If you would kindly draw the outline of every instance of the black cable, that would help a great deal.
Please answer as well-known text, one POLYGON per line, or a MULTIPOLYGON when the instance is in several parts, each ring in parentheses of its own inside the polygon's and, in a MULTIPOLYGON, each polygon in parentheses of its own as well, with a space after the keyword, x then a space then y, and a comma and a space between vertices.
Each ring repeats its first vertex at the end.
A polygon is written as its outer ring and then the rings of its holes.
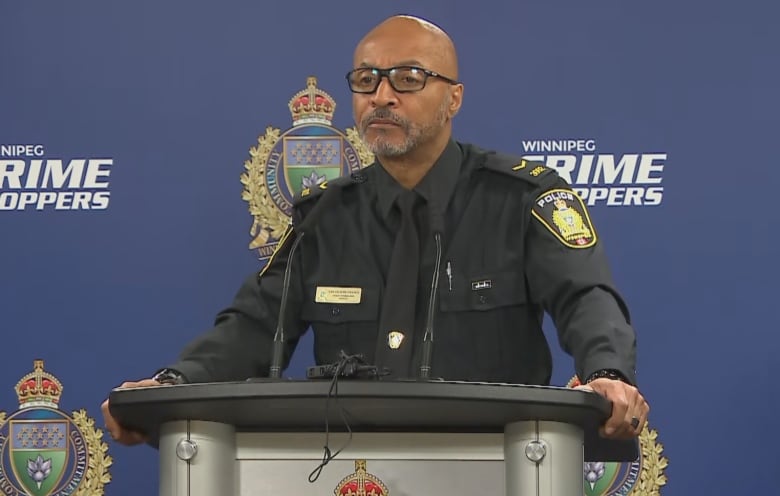
POLYGON ((348 365, 354 365, 362 361, 358 355, 347 355, 341 350, 341 359, 337 362, 326 398, 325 415, 325 442, 322 461, 310 474, 308 479, 310 483, 315 483, 325 466, 337 456, 351 443, 353 435, 350 425, 346 417, 348 413, 345 408, 340 405, 338 395, 338 380, 348 365), (329 421, 330 403, 331 397, 333 397, 339 409, 339 413, 343 424, 348 432, 348 438, 344 444, 334 453, 331 452, 329 445, 329 421))

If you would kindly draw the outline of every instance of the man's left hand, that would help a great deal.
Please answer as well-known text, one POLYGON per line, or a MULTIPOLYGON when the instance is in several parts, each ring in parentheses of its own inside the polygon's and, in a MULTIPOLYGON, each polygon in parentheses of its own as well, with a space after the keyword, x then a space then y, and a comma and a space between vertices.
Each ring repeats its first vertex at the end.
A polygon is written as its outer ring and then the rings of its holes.
POLYGON ((612 439, 632 439, 640 434, 646 422, 649 410, 649 406, 637 388, 621 381, 607 378, 598 378, 585 385, 578 386, 576 389, 592 390, 609 400, 613 406, 611 415, 600 429, 600 434, 604 437, 612 439))

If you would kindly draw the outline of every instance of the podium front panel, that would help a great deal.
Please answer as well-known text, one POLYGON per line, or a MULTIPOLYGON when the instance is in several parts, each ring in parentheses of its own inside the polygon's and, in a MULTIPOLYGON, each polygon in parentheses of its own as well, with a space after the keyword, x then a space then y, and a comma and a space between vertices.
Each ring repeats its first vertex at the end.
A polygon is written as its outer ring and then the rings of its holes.
MULTIPOLYGON (((487 434, 356 433, 340 454, 322 468, 314 483, 308 481, 323 460, 324 434, 245 433, 237 435, 237 456, 241 495, 268 494, 328 494, 333 495, 364 494, 388 494, 394 496, 472 496, 476 494, 490 494, 501 495, 505 493, 504 474, 503 434, 487 434)), ((330 435, 328 444, 332 453, 344 446, 348 439, 348 434, 330 435)))

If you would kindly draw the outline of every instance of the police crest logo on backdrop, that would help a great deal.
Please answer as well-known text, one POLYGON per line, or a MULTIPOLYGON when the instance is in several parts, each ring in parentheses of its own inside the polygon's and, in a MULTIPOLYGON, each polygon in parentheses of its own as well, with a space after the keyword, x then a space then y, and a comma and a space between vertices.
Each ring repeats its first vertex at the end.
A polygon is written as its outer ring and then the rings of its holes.
POLYGON ((88 417, 85 410, 76 410, 71 417, 59 408, 63 387, 57 378, 44 370, 44 361, 35 359, 33 371, 22 377, 15 387, 20 409, 6 417, 6 412, 0 411, 0 494, 11 496, 95 496, 104 494, 104 485, 110 483, 111 477, 108 470, 112 463, 111 457, 107 455, 108 447, 102 440, 103 431, 95 428, 94 419, 88 417))
POLYGON ((345 133, 331 126, 337 102, 317 85, 317 78, 312 76, 307 79, 307 86, 292 97, 288 104, 294 126, 284 131, 269 126, 264 135, 258 137, 258 144, 250 149, 250 158, 244 162, 245 171, 240 178, 244 187, 242 198, 249 203, 249 211, 254 220, 250 229, 251 241, 248 248, 257 250, 260 260, 268 260, 287 229, 292 211, 293 196, 308 188, 322 187, 331 179, 350 174, 373 162, 374 158, 362 142, 355 128, 348 128, 345 133))

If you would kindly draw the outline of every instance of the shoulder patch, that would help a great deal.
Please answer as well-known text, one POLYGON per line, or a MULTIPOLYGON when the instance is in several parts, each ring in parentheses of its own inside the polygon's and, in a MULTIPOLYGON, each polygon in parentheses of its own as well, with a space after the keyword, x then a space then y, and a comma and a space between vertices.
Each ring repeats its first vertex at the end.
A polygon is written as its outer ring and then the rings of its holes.
POLYGON ((587 248, 595 245, 597 241, 597 236, 590 219, 586 207, 580 198, 574 191, 567 189, 552 189, 542 194, 536 199, 532 208, 532 215, 564 245, 571 248, 587 248))
POLYGON ((283 250, 286 244, 292 237, 293 231, 294 231, 292 223, 289 223, 285 231, 280 238, 273 252, 262 268, 259 272, 257 278, 261 278, 266 271, 274 260, 278 253, 283 250))
POLYGON ((486 158, 484 165, 485 168, 511 176, 523 180, 537 186, 551 186, 558 178, 558 174, 554 169, 547 167, 541 162, 499 154, 492 154, 486 158))

